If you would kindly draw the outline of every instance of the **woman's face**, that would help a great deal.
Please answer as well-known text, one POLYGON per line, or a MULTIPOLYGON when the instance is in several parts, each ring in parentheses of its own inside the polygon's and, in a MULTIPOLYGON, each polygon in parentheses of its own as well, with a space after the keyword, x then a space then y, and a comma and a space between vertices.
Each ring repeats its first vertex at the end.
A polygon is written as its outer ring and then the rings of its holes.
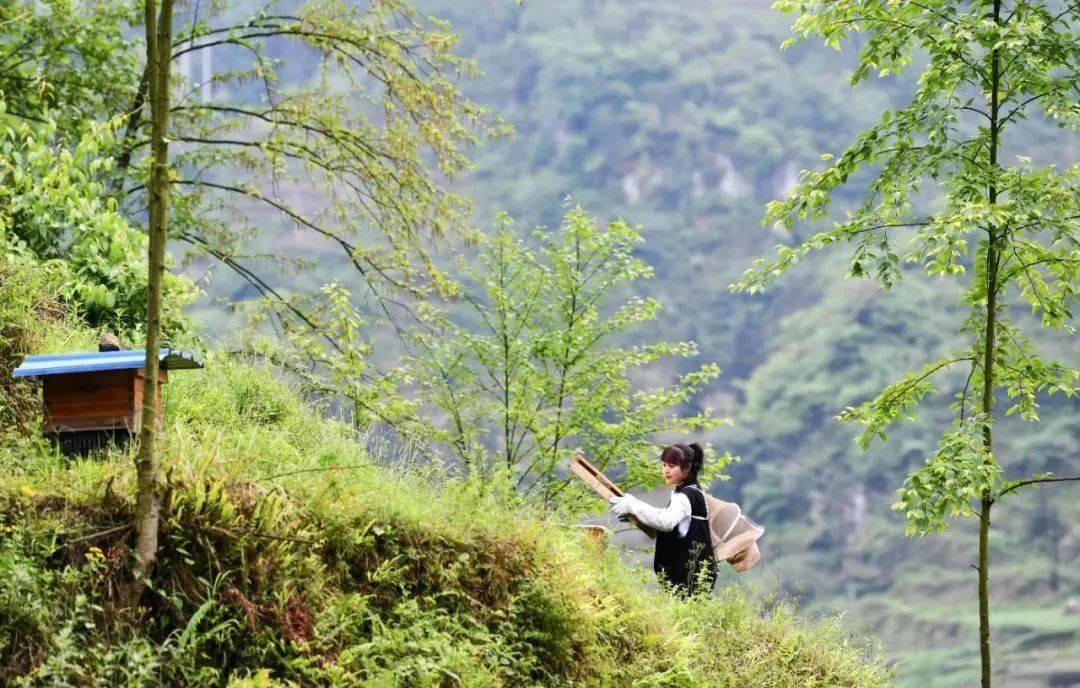
POLYGON ((690 470, 685 469, 674 463, 662 462, 662 467, 663 479, 667 485, 674 487, 681 485, 686 478, 690 470))

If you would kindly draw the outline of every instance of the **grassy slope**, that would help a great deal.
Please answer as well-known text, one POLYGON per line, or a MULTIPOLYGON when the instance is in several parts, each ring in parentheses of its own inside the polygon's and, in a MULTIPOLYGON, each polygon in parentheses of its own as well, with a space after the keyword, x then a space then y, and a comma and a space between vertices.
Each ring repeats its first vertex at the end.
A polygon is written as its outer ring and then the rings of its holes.
MULTIPOLYGON (((627 568, 614 553, 598 554, 572 526, 507 506, 507 498, 476 482, 439 479, 431 470, 394 452, 372 452, 347 428, 310 409, 271 373, 211 354, 206 371, 176 374, 167 386, 165 455, 172 500, 165 517, 160 564, 139 612, 117 608, 118 587, 129 572, 133 473, 127 451, 70 462, 55 456, 25 419, 6 425, 0 437, 0 685, 117 685, 614 686, 881 686, 889 681, 875 654, 851 644, 831 625, 806 624, 781 605, 752 600, 735 588, 715 599, 680 602, 646 589, 644 572, 627 568)), ((54 319, 28 273, 0 281, 0 329, 8 328, 0 355, 0 380, 9 381, 10 367, 24 351, 90 347, 96 337, 66 318, 54 319)), ((0 409, 33 408, 34 388, 0 383, 0 409)))

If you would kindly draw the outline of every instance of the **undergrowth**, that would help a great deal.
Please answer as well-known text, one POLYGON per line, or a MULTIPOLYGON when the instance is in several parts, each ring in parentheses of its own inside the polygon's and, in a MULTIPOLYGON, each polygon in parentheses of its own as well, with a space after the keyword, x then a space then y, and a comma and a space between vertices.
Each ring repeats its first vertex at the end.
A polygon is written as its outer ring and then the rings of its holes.
MULTIPOLYGON (((803 622, 784 604, 729 588, 715 597, 681 601, 647 588, 645 571, 630 568, 613 552, 599 552, 569 523, 528 510, 480 481, 444 478, 436 462, 373 455, 363 437, 306 403, 269 370, 211 354, 205 370, 176 373, 166 386, 166 431, 162 445, 169 483, 159 562, 138 610, 120 607, 120 588, 130 574, 134 475, 129 451, 115 450, 80 459, 65 459, 40 440, 7 433, 0 442, 0 686, 535 686, 882 686, 890 681, 877 653, 850 642, 833 623, 803 622)), ((0 376, 7 381, 18 356, 49 341, 93 341, 92 333, 58 334, 49 329, 78 327, 64 317, 12 317, 37 302, 29 292, 17 303, 10 288, 0 286, 0 331, 19 330, 26 344, 0 351, 0 376)), ((0 384, 0 405, 35 398, 26 388, 0 384)))

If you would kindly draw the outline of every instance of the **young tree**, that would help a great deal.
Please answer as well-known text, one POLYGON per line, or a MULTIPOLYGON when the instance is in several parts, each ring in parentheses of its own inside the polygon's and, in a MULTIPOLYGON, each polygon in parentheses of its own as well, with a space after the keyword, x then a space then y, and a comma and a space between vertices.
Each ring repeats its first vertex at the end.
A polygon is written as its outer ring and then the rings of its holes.
POLYGON ((1039 166, 1021 154, 1009 162, 1004 154, 1010 138, 1037 109, 1059 126, 1075 130, 1080 122, 1077 27, 1080 5, 1069 2, 1006 0, 777 0, 777 9, 798 13, 788 45, 816 34, 834 48, 855 31, 864 35, 851 83, 898 73, 914 61, 923 65, 915 92, 905 107, 887 112, 851 146, 819 172, 804 172, 786 199, 769 204, 764 221, 789 230, 798 222, 829 217, 834 193, 859 172, 872 171, 865 200, 840 220, 796 245, 778 247, 775 261, 758 261, 732 289, 755 293, 810 253, 841 242, 854 245, 848 276, 870 276, 887 288, 900 278, 903 263, 915 263, 932 276, 964 280, 966 317, 958 326, 972 343, 968 349, 946 355, 890 385, 872 400, 842 412, 841 419, 866 425, 859 442, 865 448, 893 422, 911 418, 920 399, 936 391, 935 378, 954 366, 966 366, 966 381, 956 389, 955 420, 926 464, 907 478, 894 507, 907 516, 909 534, 941 530, 950 516, 975 514, 979 520, 978 584, 982 686, 991 685, 989 601, 989 530, 992 505, 1024 486, 1078 480, 1080 476, 1005 477, 1004 457, 994 451, 993 426, 1004 415, 1017 414, 1026 421, 1038 421, 1037 400, 1043 394, 1076 394, 1077 369, 1063 363, 1045 360, 1023 331, 1024 317, 1015 315, 1021 305, 1029 306, 1044 328, 1070 333, 1080 258, 1080 164, 1039 166), (923 193, 923 185, 936 181, 939 193, 923 193), (994 400, 1008 403, 1003 411, 994 400))
POLYGON ((149 193, 148 296, 147 300, 144 378, 138 452, 136 458, 137 485, 136 508, 136 573, 143 581, 148 577, 156 560, 162 496, 161 472, 157 445, 158 427, 157 404, 162 305, 162 286, 165 269, 165 257, 168 234, 169 186, 168 152, 172 21, 173 0, 160 0, 160 10, 155 0, 146 0, 145 13, 147 91, 151 113, 151 167, 148 188, 149 193))
MULTIPOLYGON (((544 503, 569 503, 560 471, 579 446, 600 469, 610 466, 625 470, 627 485, 653 484, 656 480, 654 437, 661 435, 683 435, 724 424, 708 410, 685 417, 677 412, 720 373, 713 363, 683 375, 675 385, 634 389, 648 365, 672 357, 694 357, 698 350, 692 342, 665 342, 627 347, 619 344, 626 333, 656 318, 661 306, 655 299, 632 296, 620 304, 616 301, 634 282, 652 277, 652 269, 632 254, 642 237, 622 221, 601 228, 581 207, 568 211, 558 232, 536 232, 540 250, 533 249, 515 235, 508 217, 501 216, 493 233, 482 240, 477 261, 465 270, 461 312, 444 318, 440 332, 420 332, 415 338, 421 398, 441 414, 438 435, 471 471, 489 478, 503 474, 519 492, 538 496, 544 503)), ((718 471, 730 456, 713 464, 718 471)))

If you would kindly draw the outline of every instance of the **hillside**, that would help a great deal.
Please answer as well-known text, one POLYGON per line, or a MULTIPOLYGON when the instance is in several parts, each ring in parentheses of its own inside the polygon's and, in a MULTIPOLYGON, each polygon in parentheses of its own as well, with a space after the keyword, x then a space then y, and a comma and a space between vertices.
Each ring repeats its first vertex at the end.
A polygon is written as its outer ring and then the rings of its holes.
MULTIPOLYGON (((764 295, 732 295, 727 287, 757 258, 812 231, 808 225, 790 235, 760 227, 764 203, 783 195, 800 169, 816 169, 822 153, 837 153, 885 109, 896 107, 913 88, 914 70, 849 88, 852 50, 837 51, 811 43, 780 51, 793 19, 754 2, 656 4, 645 0, 592 2, 561 0, 544 3, 484 2, 482 13, 460 3, 426 0, 421 8, 450 21, 463 53, 474 59, 485 76, 462 82, 464 91, 515 126, 515 135, 475 149, 475 169, 454 185, 475 204, 474 225, 485 229, 500 210, 510 212, 525 236, 537 225, 556 226, 567 194, 601 218, 620 217, 643 227, 640 254, 656 271, 641 295, 658 298, 665 308, 657 322, 628 338, 631 345, 656 334, 699 343, 700 355, 694 363, 652 366, 640 381, 643 386, 666 383, 701 362, 715 362, 724 372, 708 392, 682 408, 687 415, 709 407, 734 419, 735 426, 704 432, 701 438, 744 459, 731 467, 724 492, 769 524, 773 553, 763 581, 816 606, 845 608, 857 598, 868 611, 884 609, 890 595, 924 587, 938 591, 921 601, 950 604, 973 590, 971 538, 961 530, 939 541, 903 538, 903 518, 889 509, 904 478, 924 462, 948 423, 947 396, 928 401, 918 422, 897 427, 888 440, 863 453, 854 443, 858 428, 835 421, 840 410, 863 402, 888 383, 955 347, 959 314, 949 286, 915 274, 889 292, 867 281, 841 280, 847 266, 842 255, 814 257, 764 295), (942 551, 950 553, 948 586, 938 586, 942 551)), ((1014 547, 994 554, 1009 568, 994 596, 999 602, 1061 610, 1067 599, 1080 593, 1080 579, 1060 563, 1080 555, 1080 511, 1065 487, 1019 497, 1007 506, 997 527, 1014 547)), ((1080 456, 1080 399, 1058 395, 1041 400, 1039 424, 1005 419, 995 441, 1019 473, 1075 474, 1080 456)), ((1042 163, 1068 163, 1080 156, 1080 138, 1034 118, 1011 139, 1011 151, 1042 163)), ((281 285, 314 288, 330 275, 346 275, 341 257, 313 242, 299 251, 320 266, 317 273, 283 276, 281 285)), ((852 623, 891 631, 885 647, 940 651, 919 633, 872 613, 852 623)), ((202 287, 228 303, 251 297, 249 286, 224 271, 202 287)), ((234 322, 207 298, 193 312, 215 337, 235 330, 234 322)), ((1047 356, 1073 364, 1076 348, 1067 337, 1034 332, 1036 343, 1047 356)), ((966 629, 947 635, 961 657, 972 650, 966 629)), ((381 333, 377 352, 397 352, 392 333, 381 333)), ((840 207, 857 204, 858 191, 841 190, 840 207)), ((268 252, 281 238, 271 230, 257 246, 268 252)), ((1019 323, 1031 322, 1020 304, 1008 314, 1019 323)), ((1068 650, 1080 649, 1080 630, 1068 650)))
POLYGON ((92 348, 98 334, 79 325, 37 287, 36 274, 4 265, 0 288, 0 405, 4 421, 0 448, 0 684, 21 686, 290 685, 441 686, 882 686, 890 681, 876 654, 845 639, 834 623, 806 623, 778 599, 758 599, 733 586, 715 598, 681 602, 647 589, 644 572, 627 567, 612 550, 600 555, 573 524, 531 512, 483 483, 436 478, 430 467, 408 450, 372 441, 325 417, 267 370, 209 352, 206 370, 176 375, 167 385, 164 452, 170 494, 159 562, 137 613, 119 603, 129 573, 133 480, 132 455, 121 449, 72 461, 59 456, 38 438, 36 391, 32 383, 11 382, 11 370, 23 353, 92 348))
MULTIPOLYGON (((950 519, 946 532, 907 539, 896 491, 958 421, 972 420, 969 395, 988 348, 1006 352, 997 374, 997 414, 979 430, 1004 478, 1080 474, 1080 403, 1073 319, 1076 277, 1061 271, 1057 332, 1038 322, 1048 312, 1029 268, 1078 265, 1073 185, 1028 194, 1013 228, 1040 243, 1053 207, 1067 252, 1003 273, 999 346, 970 332, 993 302, 961 290, 980 286, 977 241, 950 263, 964 278, 924 276, 914 245, 943 256, 905 223, 872 229, 908 275, 890 288, 851 278, 845 249, 811 256, 762 294, 733 293, 729 287, 755 259, 804 240, 829 220, 760 225, 764 205, 789 191, 802 170, 822 170, 878 117, 894 118, 919 84, 927 54, 878 70, 852 90, 855 51, 874 49, 874 32, 857 31, 837 51, 811 41, 780 50, 793 20, 756 1, 575 0, 382 3, 224 1, 175 4, 174 111, 168 117, 172 169, 164 339, 209 353, 209 371, 177 375, 168 388, 171 510, 163 557, 145 619, 117 612, 126 572, 132 455, 122 451, 67 464, 38 440, 36 395, 0 374, 0 455, 10 583, 0 620, 14 619, 0 660, 36 673, 29 683, 218 682, 269 676, 305 683, 676 683, 693 679, 746 685, 825 680, 807 657, 821 629, 802 627, 784 608, 842 617, 842 632, 876 640, 900 687, 966 687, 978 681, 977 532, 968 518, 950 519), (576 446, 597 457, 597 438, 631 439, 638 469, 604 466, 621 483, 650 473, 653 443, 695 440, 712 445, 715 495, 735 500, 769 528, 762 565, 746 575, 721 574, 776 599, 729 591, 700 613, 638 591, 649 576, 592 554, 575 531, 580 516, 538 511, 483 482, 452 477, 485 465, 536 474, 514 447, 547 458, 553 476, 576 446), (572 239, 559 219, 578 204, 600 224, 618 217, 637 230, 628 264, 644 280, 604 301, 576 298, 576 279, 513 278, 526 292, 494 296, 485 272, 482 247, 497 234, 539 251, 546 233, 572 239), (912 370, 977 343, 969 375, 947 366, 913 417, 863 452, 837 416, 912 370), (706 633, 729 608, 753 621, 752 633, 795 641, 795 664, 774 667, 776 646, 706 633), (687 426, 613 423, 628 397, 667 409, 687 426), (535 329, 487 337, 486 300, 535 329), (571 354, 574 340, 622 349, 633 369, 571 354), (428 441, 432 455, 355 431, 371 424, 428 441), (662 392, 703 365, 710 371, 692 395, 662 392), (608 385, 582 377, 567 405, 563 381, 573 368, 607 374, 608 385), (592 337, 576 310, 627 324, 592 337), (274 373, 225 355, 240 348, 274 361, 274 373), (651 358, 652 342, 695 356, 651 358), (624 297, 656 320, 619 315, 624 297), (564 410, 586 433, 564 433, 564 410), (1015 398, 1033 403, 1009 416, 1015 398)), ((0 269, 0 358, 9 369, 24 352, 87 350, 105 325, 142 342, 148 292, 146 175, 156 157, 143 132, 155 130, 140 95, 144 62, 141 3, 2 3, 0 39, 13 57, 0 82, 0 258, 46 265, 49 275, 0 269)), ((993 648, 993 683, 1010 688, 1080 685, 1080 503, 1068 481, 1013 493, 993 510, 984 667, 993 648)), ((1041 185, 1080 157, 1079 112, 1065 96, 1072 129, 1046 119, 1045 97, 1009 89, 1018 101, 1004 140, 976 126, 974 103, 996 87, 938 93, 982 145, 957 161, 995 160, 971 174, 1010 195, 1026 186, 998 185, 997 167, 1041 185)), ((910 209, 953 208, 956 171, 924 169, 910 209)), ((1072 56, 1080 6, 1045 0, 1035 14, 1063 12, 1048 24, 1062 53, 1072 56)), ((829 221, 856 209, 877 169, 862 164, 834 194, 829 221)), ((1049 49, 1023 11, 1011 10, 1021 45, 1008 67, 1028 69, 1026 55, 1049 49)), ((991 216, 969 207, 949 232, 987 231, 991 216)), ((961 32, 973 56, 1000 50, 997 37, 961 32)), ((980 4, 954 3, 981 26, 980 4)), ((1005 266, 1031 248, 1014 245, 1005 266)), ((943 27, 924 15, 925 32, 943 27)))

